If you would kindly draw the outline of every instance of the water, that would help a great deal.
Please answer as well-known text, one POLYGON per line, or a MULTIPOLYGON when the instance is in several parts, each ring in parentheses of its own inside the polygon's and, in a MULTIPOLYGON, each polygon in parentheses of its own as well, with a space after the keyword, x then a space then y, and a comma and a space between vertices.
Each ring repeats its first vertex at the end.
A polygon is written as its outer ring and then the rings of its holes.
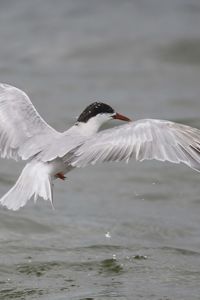
MULTIPOLYGON (((132 161, 129 165, 119 164, 107 164, 72 172, 66 182, 57 182, 55 186, 55 211, 52 211, 50 204, 40 201, 34 206, 32 202, 18 212, 11 212, 4 209, 0 210, 0 299, 12 299, 103 300, 108 299, 131 300, 148 299, 159 300, 200 299, 200 219, 199 174, 183 166, 150 162, 138 163, 132 161)), ((150 117, 168 119, 185 123, 200 128, 199 112, 200 108, 200 4, 198 0, 163 0, 121 1, 113 0, 41 1, 0 1, 0 81, 10 83, 24 89, 29 95, 42 116, 53 126, 60 130, 69 127, 83 108, 94 100, 103 100, 109 103, 120 112, 135 119, 150 117)), ((0 194, 3 195, 14 183, 23 165, 11 161, 1 160, 0 179, 0 194)))

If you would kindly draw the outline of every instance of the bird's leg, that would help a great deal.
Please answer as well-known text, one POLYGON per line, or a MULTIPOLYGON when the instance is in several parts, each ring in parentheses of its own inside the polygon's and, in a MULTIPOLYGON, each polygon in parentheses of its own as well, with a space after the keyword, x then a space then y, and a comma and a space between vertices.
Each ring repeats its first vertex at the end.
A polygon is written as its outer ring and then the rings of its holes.
POLYGON ((62 172, 58 173, 55 175, 55 176, 60 179, 63 180, 67 179, 66 178, 62 172))

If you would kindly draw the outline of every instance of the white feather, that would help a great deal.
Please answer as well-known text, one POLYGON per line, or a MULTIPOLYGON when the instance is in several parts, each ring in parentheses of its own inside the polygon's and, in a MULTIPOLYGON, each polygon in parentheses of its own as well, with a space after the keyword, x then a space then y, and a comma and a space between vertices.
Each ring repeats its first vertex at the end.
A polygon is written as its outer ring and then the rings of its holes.
POLYGON ((123 160, 128 162, 131 157, 141 161, 147 159, 156 159, 162 161, 169 161, 175 163, 183 163, 200 172, 200 130, 184 125, 162 120, 155 120, 149 119, 133 122, 97 133, 102 124, 108 121, 112 118, 113 114, 99 114, 89 119, 86 123, 82 122, 77 123, 66 131, 62 133, 57 132, 44 121, 35 109, 27 95, 22 91, 9 85, 4 84, 0 84, 0 156, 8 158, 21 159, 30 161, 25 167, 13 188, 4 195, 0 200, 0 204, 12 210, 16 210, 23 206, 33 197, 35 202, 39 196, 46 200, 53 202, 52 195, 52 180, 56 178, 58 173, 62 175, 76 167, 82 167, 99 162, 112 161, 119 161, 123 160))
POLYGON ((51 175, 49 173, 49 166, 41 162, 37 162, 33 161, 33 162, 27 164, 23 170, 15 185, 0 199, 0 204, 12 210, 17 210, 22 207, 33 197, 35 201, 41 196, 44 200, 50 200, 53 207, 52 183, 51 175))
POLYGON ((156 159, 162 161, 169 161, 173 163, 179 163, 181 162, 196 170, 200 171, 200 130, 184 125, 162 120, 145 119, 133 122, 97 133, 90 138, 74 152, 74 157, 71 163, 72 167, 84 167, 90 164, 94 164, 98 162, 128 160, 133 157, 137 160, 142 161, 146 159, 156 159))
POLYGON ((3 158, 26 159, 30 158, 36 154, 40 151, 52 141, 52 138, 59 136, 59 133, 51 127, 43 120, 34 107, 31 102, 27 95, 22 91, 14 87, 7 84, 0 84, 0 153, 3 158), (29 153, 27 153, 27 149, 30 149, 29 153))

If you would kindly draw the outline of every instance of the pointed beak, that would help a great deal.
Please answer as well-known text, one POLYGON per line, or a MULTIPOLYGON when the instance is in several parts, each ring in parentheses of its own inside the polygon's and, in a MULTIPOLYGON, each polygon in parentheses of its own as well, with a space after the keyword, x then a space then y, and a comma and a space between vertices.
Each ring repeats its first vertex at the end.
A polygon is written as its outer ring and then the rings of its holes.
POLYGON ((119 120, 126 121, 130 122, 132 120, 127 117, 118 113, 116 113, 113 117, 113 119, 118 119, 119 120))

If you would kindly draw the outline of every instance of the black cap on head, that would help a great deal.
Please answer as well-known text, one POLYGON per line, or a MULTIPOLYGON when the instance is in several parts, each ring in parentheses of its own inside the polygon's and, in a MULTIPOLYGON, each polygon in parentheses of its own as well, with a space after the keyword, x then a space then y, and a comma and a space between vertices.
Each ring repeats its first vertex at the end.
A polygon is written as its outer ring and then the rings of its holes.
POLYGON ((86 123, 89 119, 99 114, 108 113, 114 114, 115 112, 112 107, 104 103, 99 102, 95 102, 93 103, 87 107, 86 108, 80 115, 77 120, 78 122, 82 122, 86 123))

